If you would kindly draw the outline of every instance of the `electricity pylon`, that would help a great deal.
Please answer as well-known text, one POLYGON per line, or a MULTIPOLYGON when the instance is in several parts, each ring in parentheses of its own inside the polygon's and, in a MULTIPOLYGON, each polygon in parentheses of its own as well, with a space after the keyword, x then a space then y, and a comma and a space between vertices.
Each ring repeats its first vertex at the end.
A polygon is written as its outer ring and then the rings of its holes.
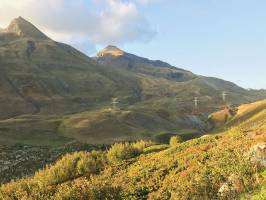
POLYGON ((224 91, 223 93, 222 91, 222 98, 224 102, 226 102, 226 98, 228 94, 226 94, 228 93, 224 91))
POLYGON ((113 111, 116 111, 117 109, 117 105, 119 102, 118 103, 118 98, 112 98, 112 103, 111 103, 113 107, 113 111))
POLYGON ((194 100, 194 104, 196 110, 198 108, 198 104, 199 100, 198 97, 195 97, 194 100))

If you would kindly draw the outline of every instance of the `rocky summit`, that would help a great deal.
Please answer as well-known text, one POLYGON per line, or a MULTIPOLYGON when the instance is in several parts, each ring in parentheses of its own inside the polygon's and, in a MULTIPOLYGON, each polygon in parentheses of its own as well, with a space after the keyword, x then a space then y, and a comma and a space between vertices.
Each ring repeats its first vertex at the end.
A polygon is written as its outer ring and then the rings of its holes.
POLYGON ((110 45, 108 46, 102 50, 97 53, 97 57, 101 57, 110 56, 117 57, 122 56, 126 53, 117 47, 112 45, 110 45))
POLYGON ((6 33, 13 33, 18 36, 21 37, 29 37, 37 39, 48 39, 48 38, 45 34, 40 31, 32 24, 23 18, 22 17, 18 17, 18 18, 12 20, 8 27, 5 30, 6 33))

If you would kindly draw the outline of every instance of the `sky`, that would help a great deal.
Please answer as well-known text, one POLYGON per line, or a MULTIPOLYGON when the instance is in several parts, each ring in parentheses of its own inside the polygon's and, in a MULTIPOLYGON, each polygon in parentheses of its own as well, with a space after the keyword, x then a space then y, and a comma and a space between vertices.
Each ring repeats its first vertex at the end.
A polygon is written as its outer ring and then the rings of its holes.
POLYGON ((5 28, 13 18, 21 16, 33 23, 51 38, 58 41, 70 44, 92 57, 99 50, 109 44, 115 45, 128 52, 152 59, 165 61, 175 66, 189 70, 197 74, 216 77, 232 81, 245 88, 266 88, 266 11, 266 0, 260 0, 37 0, 0 0, 0 27, 5 28))

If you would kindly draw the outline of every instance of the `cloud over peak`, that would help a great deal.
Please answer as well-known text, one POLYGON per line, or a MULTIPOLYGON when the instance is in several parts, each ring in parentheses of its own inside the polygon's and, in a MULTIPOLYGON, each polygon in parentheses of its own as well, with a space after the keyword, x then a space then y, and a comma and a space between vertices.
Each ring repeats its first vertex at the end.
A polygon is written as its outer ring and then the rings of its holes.
POLYGON ((115 44, 123 44, 131 42, 146 42, 152 39, 156 33, 155 29, 151 26, 147 20, 140 12, 138 8, 139 4, 147 4, 154 0, 71 0, 26 0, 20 1, 0 0, 0 26, 6 25, 11 19, 20 15, 24 17, 33 23, 42 30, 49 36, 54 39, 60 41, 70 43, 86 52, 86 48, 91 47, 96 44, 106 45, 110 43, 115 44))

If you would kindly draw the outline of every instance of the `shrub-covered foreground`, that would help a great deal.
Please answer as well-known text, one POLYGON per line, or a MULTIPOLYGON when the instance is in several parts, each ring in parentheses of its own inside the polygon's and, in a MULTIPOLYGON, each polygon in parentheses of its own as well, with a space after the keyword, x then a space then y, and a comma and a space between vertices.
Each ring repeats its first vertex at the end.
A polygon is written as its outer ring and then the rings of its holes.
POLYGON ((7 200, 81 200, 110 200, 128 199, 137 200, 145 199, 156 200, 164 200, 168 199, 179 200, 194 200, 235 199, 239 198, 246 199, 251 198, 259 200, 265 198, 265 168, 250 158, 249 155, 250 150, 255 144, 266 142, 266 124, 265 120, 266 112, 262 112, 239 125, 224 133, 217 135, 211 135, 181 143, 174 142, 174 145, 154 145, 150 142, 144 142, 117 144, 113 145, 107 152, 79 152, 65 156, 54 165, 47 168, 36 173, 34 177, 13 182, 2 186, 0 190, 0 199, 7 200), (254 121, 256 121, 256 127, 254 127, 254 121))

